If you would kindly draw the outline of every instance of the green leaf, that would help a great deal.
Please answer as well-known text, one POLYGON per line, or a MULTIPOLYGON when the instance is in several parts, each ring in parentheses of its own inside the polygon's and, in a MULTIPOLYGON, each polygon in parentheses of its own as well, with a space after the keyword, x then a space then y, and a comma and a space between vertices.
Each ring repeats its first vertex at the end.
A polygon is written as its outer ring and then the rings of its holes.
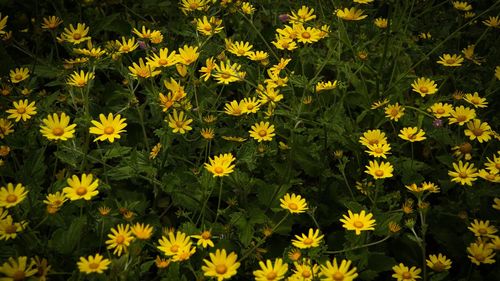
POLYGON ((73 220, 70 226, 67 231, 60 229, 55 231, 52 238, 49 242, 49 246, 53 247, 60 253, 68 255, 72 253, 81 237, 84 228, 86 224, 86 217, 80 217, 73 220))

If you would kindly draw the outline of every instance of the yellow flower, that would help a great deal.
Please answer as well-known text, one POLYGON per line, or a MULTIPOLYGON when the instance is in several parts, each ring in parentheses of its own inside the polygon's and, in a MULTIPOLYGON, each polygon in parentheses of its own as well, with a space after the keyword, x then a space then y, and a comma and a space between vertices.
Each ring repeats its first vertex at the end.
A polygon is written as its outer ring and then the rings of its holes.
POLYGON ((293 275, 289 277, 288 281, 312 281, 314 277, 318 276, 319 266, 318 264, 311 264, 311 260, 305 258, 300 262, 294 261, 294 265, 295 269, 293 269, 293 275))
POLYGON ((473 263, 479 266, 479 265, 484 264, 492 264, 496 262, 494 258, 495 254, 494 249, 493 249, 486 244, 484 243, 471 243, 467 249, 468 256, 472 263, 473 263))
POLYGON ((277 34, 276 39, 276 40, 271 42, 277 49, 282 50, 286 50, 291 51, 297 48, 297 44, 293 41, 295 40, 284 36, 278 36, 277 34))
POLYGON ((229 141, 238 142, 240 143, 245 141, 248 139, 236 136, 222 136, 222 139, 229 141))
POLYGON ((65 41, 75 44, 75 45, 86 41, 91 39, 91 37, 87 36, 89 31, 89 27, 86 27, 85 23, 79 23, 78 22, 76 30, 72 24, 70 24, 69 30, 68 28, 64 28, 64 32, 61 36, 62 40, 65 41))
POLYGON ((291 213, 293 214, 297 214, 305 212, 308 208, 306 200, 299 195, 292 193, 291 196, 288 192, 284 197, 280 199, 281 204, 280 205, 283 209, 287 210, 291 213))
POLYGON ((352 213, 351 210, 348 210, 348 216, 343 214, 343 219, 339 220, 344 223, 343 227, 348 230, 355 230, 356 235, 360 235, 362 231, 370 230, 374 230, 376 220, 372 219, 373 215, 372 213, 365 214, 365 211, 363 210, 359 213, 352 213))
POLYGON ((114 249, 112 253, 120 257, 124 253, 126 253, 131 241, 135 239, 134 238, 132 232, 129 225, 118 224, 116 229, 111 227, 111 232, 108 236, 109 240, 104 242, 108 245, 106 249, 114 249))
POLYGON ((159 246, 156 247, 161 251, 167 256, 173 256, 177 255, 180 250, 184 248, 190 248, 192 243, 189 236, 184 233, 177 231, 175 235, 172 231, 168 233, 168 237, 163 236, 158 240, 159 246))
POLYGON ((338 264, 335 257, 332 262, 326 261, 325 265, 321 265, 321 271, 320 276, 322 276, 321 281, 353 281, 358 275, 356 267, 350 268, 352 262, 349 260, 343 260, 338 264))
POLYGON ((275 132, 274 125, 270 125, 270 123, 261 121, 260 123, 255 123, 255 124, 251 126, 251 130, 249 132, 251 137, 258 141, 258 142, 267 141, 271 141, 272 139, 275 135, 274 130, 275 132))
POLYGON ((236 159, 234 157, 231 153, 226 153, 228 154, 221 154, 218 156, 214 156, 214 159, 210 158, 209 159, 209 163, 205 163, 204 165, 205 169, 206 169, 213 174, 213 177, 220 177, 225 176, 233 172, 233 170, 235 166, 236 165, 232 164, 236 159))
POLYGON ((458 10, 463 11, 468 11, 472 10, 472 6, 468 3, 464 1, 452 1, 453 7, 458 10))
POLYGON ((392 154, 388 151, 392 150, 390 144, 385 143, 383 144, 375 144, 367 146, 367 148, 370 150, 365 150, 368 154, 374 157, 381 157, 385 159, 387 158, 387 154, 392 154))
POLYGON ((46 29, 55 30, 62 22, 63 24, 63 20, 56 16, 48 16, 50 17, 45 17, 43 18, 43 22, 41 26, 42 29, 46 29))
POLYGON ((192 130, 192 126, 188 126, 193 122, 193 119, 191 119, 184 115, 184 111, 180 111, 180 113, 178 113, 176 109, 174 109, 172 114, 169 114, 168 119, 168 125, 173 129, 173 133, 177 133, 184 134, 188 131, 192 130))
POLYGON ((208 59, 207 57, 206 62, 204 67, 203 65, 199 71, 200 73, 204 73, 199 77, 204 79, 204 81, 207 81, 211 76, 213 71, 216 69, 217 65, 214 61, 214 58, 212 57, 209 58, 208 59))
POLYGON ((351 8, 338 9, 336 12, 337 17, 347 21, 356 21, 361 20, 367 17, 367 15, 363 15, 363 10, 353 7, 351 8))
POLYGON ((454 67, 461 66, 463 61, 464 61, 463 57, 460 55, 452 54, 454 55, 446 54, 442 54, 444 55, 440 56, 438 61, 436 62, 439 64, 444 65, 442 66, 454 67))
POLYGON ((454 171, 450 170, 448 171, 448 175, 453 178, 450 181, 459 183, 462 185, 466 185, 472 186, 472 182, 476 180, 477 180, 478 173, 476 173, 477 169, 475 168, 473 163, 465 162, 459 161, 459 163, 453 163, 453 165, 454 171))
POLYGON ((170 259, 163 259, 159 256, 157 256, 155 260, 155 263, 158 268, 162 269, 167 268, 170 264, 170 259))
POLYGON ((204 272, 204 276, 210 277, 217 278, 217 281, 221 281, 225 279, 229 279, 233 276, 237 274, 237 270, 240 266, 240 263, 236 261, 238 256, 233 252, 226 254, 226 249, 219 250, 218 248, 215 253, 209 253, 210 259, 211 260, 205 259, 202 261, 206 264, 202 266, 202 271, 204 272))
POLYGON ((462 159, 465 155, 465 160, 470 160, 472 157, 471 153, 472 151, 472 146, 470 143, 466 142, 456 146, 452 147, 453 152, 454 151, 453 155, 459 159, 462 159))
POLYGON ((111 210, 112 209, 106 206, 100 206, 99 208, 98 206, 98 211, 101 216, 107 216, 110 212, 111 210))
POLYGON ((244 2, 243 4, 242 2, 241 11, 245 14, 252 15, 255 11, 256 10, 250 3, 246 2, 244 2))
POLYGON ((79 74, 77 71, 76 71, 71 74, 69 79, 67 80, 67 84, 71 86, 77 87, 81 88, 86 86, 87 85, 89 81, 94 79, 94 73, 91 72, 85 73, 82 69, 79 74))
POLYGON ((248 42, 239 41, 231 44, 231 45, 228 49, 229 52, 234 54, 237 56, 248 56, 253 46, 248 42))
POLYGON ((230 102, 225 104, 225 113, 229 115, 235 116, 239 116, 242 115, 245 108, 244 107, 245 105, 243 101, 237 102, 239 101, 234 100, 230 102))
POLYGON ((43 135, 45 137, 50 140, 62 140, 64 141, 73 138, 74 136, 76 124, 69 124, 70 118, 63 112, 60 117, 56 112, 51 115, 47 116, 47 118, 42 120, 45 126, 40 126, 40 131, 43 135))
POLYGON ((111 263, 112 262, 108 259, 103 258, 103 256, 97 253, 93 256, 91 255, 86 258, 84 257, 80 257, 80 259, 77 263, 80 272, 88 274, 95 273, 102 274, 106 269, 107 271, 108 267, 111 263))
POLYGON ((398 121, 404 114, 405 109, 404 107, 399 105, 399 103, 397 103, 393 105, 390 104, 385 107, 385 109, 386 117, 390 118, 390 120, 398 121))
POLYGON ((72 201, 81 199, 90 200, 99 193, 97 189, 100 180, 96 179, 93 181, 93 174, 82 174, 81 180, 75 175, 67 179, 68 187, 63 188, 63 192, 67 198, 72 201))
POLYGON ((494 173, 490 172, 485 169, 480 169, 478 173, 479 173, 479 177, 480 177, 488 181, 495 183, 500 183, 500 174, 496 173, 494 173))
POLYGON ((8 17, 9 16, 6 16, 2 18, 1 13, 0 14, 0 35, 2 35, 6 33, 3 29, 5 28, 7 23, 8 17))
POLYGON ((211 232, 209 230, 205 230, 199 235, 191 235, 192 238, 198 239, 197 245, 201 245, 203 248, 207 248, 208 246, 213 247, 214 247, 214 244, 212 240, 211 241, 212 236, 211 232))
POLYGON ((243 103, 241 106, 243 107, 242 112, 243 113, 249 114, 252 113, 256 113, 260 108, 260 101, 259 101, 254 97, 250 98, 244 98, 241 102, 240 100, 240 104, 243 103))
POLYGON ((15 119, 16 123, 22 119, 24 121, 31 118, 31 116, 36 114, 37 113, 36 109, 35 102, 31 102, 31 103, 26 99, 24 100, 14 101, 13 104, 14 108, 12 109, 6 110, 6 112, 11 114, 6 118, 11 119, 15 119))
POLYGON ((464 132, 466 136, 467 136, 471 139, 469 140, 473 140, 477 139, 481 144, 484 140, 484 142, 488 142, 491 138, 492 133, 491 128, 488 123, 484 122, 480 122, 482 121, 478 119, 473 119, 473 120, 467 123, 467 128, 464 132))
POLYGON ((425 97, 426 95, 430 95, 435 94, 438 90, 437 86, 434 81, 428 78, 422 77, 420 77, 412 83, 412 91, 419 93, 421 97, 425 97))
POLYGON ((177 55, 175 50, 173 51, 169 54, 168 52, 168 48, 162 48, 159 50, 159 54, 154 54, 147 58, 148 64, 154 66, 155 68, 158 67, 167 67, 175 65, 178 61, 177 60, 177 55))
POLYGON ((321 39, 320 30, 312 27, 305 27, 301 24, 296 25, 297 31, 297 36, 296 40, 301 43, 307 44, 308 43, 313 43, 318 41, 321 39))
POLYGON ((207 5, 212 1, 208 0, 182 0, 180 4, 180 7, 184 14, 186 14, 189 12, 195 11, 196 10, 200 11, 208 9, 209 6, 207 5))
POLYGON ((499 154, 499 156, 493 155, 493 160, 491 160, 488 156, 487 159, 487 163, 485 163, 486 169, 493 173, 499 173, 500 171, 500 151, 497 151, 497 154, 499 154))
POLYGON ((338 81, 336 80, 332 81, 328 81, 324 82, 321 81, 316 84, 315 88, 315 92, 317 93, 321 91, 335 89, 337 86, 338 81))
POLYGON ((148 224, 136 223, 131 228, 132 233, 134 234, 137 239, 144 240, 149 240, 152 235, 153 231, 153 227, 148 224))
POLYGON ((145 39, 150 39, 152 35, 152 31, 144 26, 142 26, 140 30, 136 28, 135 28, 131 31, 140 38, 145 39))
POLYGON ((465 94, 463 100, 471 104, 476 108, 483 108, 487 107, 488 101, 487 103, 486 98, 481 98, 476 91, 474 94, 469 94, 471 93, 465 94))
POLYGON ((312 20, 316 18, 316 15, 314 15, 314 9, 306 6, 302 6, 301 8, 296 11, 298 12, 292 11, 292 14, 289 18, 290 22, 294 23, 299 22, 301 23, 306 22, 312 20))
POLYGON ((277 258, 273 264, 271 260, 266 260, 266 264, 262 261, 259 262, 260 269, 252 272, 255 277, 255 281, 273 281, 282 280, 285 276, 285 275, 288 270, 288 264, 284 263, 281 258, 277 258))
POLYGON ((28 192, 25 188, 21 183, 17 183, 15 186, 11 183, 7 183, 7 187, 3 186, 0 189, 0 207, 10 208, 15 206, 17 205, 25 199, 28 192))
POLYGON ((496 28, 500 28, 500 18, 497 16, 490 16, 488 19, 483 21, 483 25, 484 24, 489 27, 496 28))
POLYGON ((453 106, 451 104, 445 103, 434 103, 431 107, 427 109, 427 111, 432 112, 433 115, 437 118, 447 117, 450 116, 450 112, 453 110, 453 106))
POLYGON ((155 159, 160 151, 162 146, 161 143, 157 143, 151 150, 150 154, 149 159, 155 159))
POLYGON ((127 39, 126 38, 122 36, 121 41, 117 40, 115 42, 118 48, 118 52, 123 54, 124 53, 128 53, 133 51, 139 47, 139 44, 136 42, 134 37, 127 39))
POLYGON ((254 61, 259 61, 263 63, 261 64, 267 65, 268 63, 268 59, 269 55, 267 52, 261 51, 250 51, 247 57, 251 60, 254 61))
POLYGON ((199 47, 194 47, 186 45, 185 45, 177 51, 179 52, 179 53, 177 58, 180 63, 185 65, 189 65, 196 61, 199 57, 199 53, 197 52, 198 48, 199 47))
POLYGON ((159 70, 155 70, 155 66, 151 64, 145 64, 142 58, 139 58, 139 64, 133 62, 132 66, 128 67, 131 76, 137 79, 138 78, 146 78, 153 77, 161 73, 161 71, 159 70))
POLYGON ((16 259, 12 257, 9 257, 8 261, 4 262, 0 267, 0 271, 4 276, 1 280, 10 281, 25 280, 34 275, 39 271, 35 267, 35 263, 32 259, 28 265, 28 258, 25 256, 21 256, 16 259))
POLYGON ((385 133, 378 129, 374 129, 376 130, 369 130, 363 133, 363 136, 361 136, 359 142, 363 145, 367 147, 369 147, 373 145, 382 145, 387 144, 387 139, 385 135, 385 133))
POLYGON ((201 18, 196 20, 197 26, 197 30, 204 35, 209 36, 219 33, 223 28, 221 25, 223 21, 212 16, 208 20, 207 16, 203 16, 202 20, 201 18))
POLYGON ((164 37, 163 38, 163 34, 159 31, 157 30, 153 30, 151 33, 150 38, 149 38, 151 43, 154 44, 158 44, 162 42, 164 37))
POLYGON ((292 240, 292 245, 295 247, 300 249, 304 249, 318 247, 320 243, 324 236, 325 235, 319 235, 319 229, 314 230, 310 228, 307 235, 305 234, 301 234, 301 236, 297 235, 295 235, 295 239, 292 240))
POLYGON ((225 62, 221 62, 220 65, 216 65, 215 69, 216 69, 215 75, 214 73, 213 75, 214 79, 220 84, 226 84, 226 85, 230 83, 240 81, 244 78, 245 74, 245 72, 240 72, 241 67, 242 66, 237 63, 235 63, 231 64, 230 60, 225 62))
POLYGON ((99 115, 100 122, 93 120, 91 121, 94 127, 90 127, 89 132, 92 134, 100 135, 93 141, 100 141, 109 140, 112 144, 115 139, 121 139, 120 133, 127 132, 123 129, 128 125, 125 123, 126 119, 124 118, 122 119, 120 114, 118 114, 114 118, 112 113, 109 113, 107 118, 103 113, 99 115))
POLYGON ((29 69, 27 68, 15 68, 14 70, 10 70, 9 74, 11 82, 12 83, 16 84, 21 82, 21 81, 25 80, 30 76, 29 73, 29 69))
POLYGON ((433 270, 437 272, 441 272, 450 269, 452 263, 450 259, 440 253, 436 256, 437 255, 429 255, 428 259, 426 261, 427 266, 433 270))
POLYGON ((494 198, 494 202, 492 206, 492 207, 497 210, 500 210, 500 198, 496 197, 494 198))
POLYGON ((200 130, 200 134, 204 139, 208 140, 212 140, 215 136, 214 129, 212 128, 204 128, 200 130))
POLYGON ((472 45, 469 45, 461 51, 464 55, 465 59, 471 60, 473 62, 478 65, 482 65, 481 64, 484 60, 478 57, 474 54, 475 49, 475 45, 474 44, 470 44, 472 45))
POLYGON ((419 275, 421 271, 422 270, 414 266, 410 268, 406 266, 402 263, 398 264, 400 265, 396 265, 392 268, 395 273, 391 276, 396 279, 398 280, 396 281, 416 281, 416 280, 421 278, 419 275))
POLYGON ((379 28, 384 29, 388 27, 388 19, 386 18, 379 17, 374 20, 374 24, 379 28))
POLYGON ((490 225, 490 221, 488 220, 485 221, 481 220, 474 219, 474 220, 468 228, 471 232, 473 232, 476 237, 481 237, 483 236, 488 237, 492 237, 498 231, 495 227, 494 225, 490 225))
POLYGON ((388 162, 380 162, 380 164, 375 160, 373 161, 369 161, 369 165, 365 166, 367 170, 364 172, 371 175, 375 178, 373 179, 378 179, 389 178, 393 176, 392 171, 393 173, 393 166, 388 162))
POLYGON ((413 142, 421 141, 426 139, 425 134, 423 130, 416 127, 406 127, 402 129, 401 129, 399 134, 398 135, 401 139, 413 142))
POLYGON ((0 220, 0 241, 3 240, 15 239, 16 238, 18 233, 22 232, 27 226, 28 223, 25 221, 18 222, 14 222, 12 216, 8 215, 6 217, 0 220))
POLYGON ((47 205, 47 211, 51 214, 56 213, 67 200, 66 196, 61 192, 57 191, 56 193, 46 195, 46 200, 42 201, 47 205))
POLYGON ((450 113, 449 122, 449 124, 459 123, 457 124, 461 126, 463 125, 469 121, 475 118, 476 116, 475 110, 467 107, 461 106, 457 106, 459 107, 455 107, 450 113))

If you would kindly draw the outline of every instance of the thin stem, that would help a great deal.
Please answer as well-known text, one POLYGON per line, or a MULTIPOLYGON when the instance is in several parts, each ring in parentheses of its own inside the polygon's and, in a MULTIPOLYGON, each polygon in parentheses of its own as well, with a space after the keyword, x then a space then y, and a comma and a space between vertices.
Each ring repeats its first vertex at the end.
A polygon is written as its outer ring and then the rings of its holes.
POLYGON ((358 246, 340 250, 336 251, 325 251, 326 254, 336 254, 350 251, 354 250, 368 247, 376 245, 381 243, 385 241, 391 237, 390 234, 382 239, 374 242, 358 246))
POLYGON ((221 202, 222 198, 221 199, 222 195, 222 191, 223 181, 221 177, 220 182, 218 198, 218 202, 217 206, 216 215, 214 222, 214 224, 216 223, 219 215, 221 202))

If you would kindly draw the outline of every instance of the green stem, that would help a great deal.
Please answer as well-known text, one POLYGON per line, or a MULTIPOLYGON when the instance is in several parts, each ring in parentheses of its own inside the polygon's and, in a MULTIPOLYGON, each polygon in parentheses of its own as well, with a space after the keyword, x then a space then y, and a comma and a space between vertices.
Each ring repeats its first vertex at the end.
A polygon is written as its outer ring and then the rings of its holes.
POLYGON ((214 225, 216 223, 219 216, 220 208, 222 197, 222 191, 223 181, 221 177, 220 182, 218 198, 217 208, 216 212, 216 216, 214 221, 214 225))
POLYGON ((380 240, 370 243, 359 246, 349 248, 336 251, 325 251, 326 254, 336 254, 350 251, 354 250, 368 247, 376 245, 382 243, 391 237, 389 234, 388 236, 387 236, 380 240))

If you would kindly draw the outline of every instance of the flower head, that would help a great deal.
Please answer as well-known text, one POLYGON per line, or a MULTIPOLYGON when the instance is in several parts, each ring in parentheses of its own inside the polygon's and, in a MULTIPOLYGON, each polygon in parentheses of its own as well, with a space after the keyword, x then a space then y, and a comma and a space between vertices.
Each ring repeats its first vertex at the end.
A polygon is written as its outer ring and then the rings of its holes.
POLYGON ((357 268, 355 267, 350 268, 352 263, 350 260, 342 260, 339 265, 335 257, 332 262, 326 261, 325 265, 321 265, 321 271, 320 276, 322 276, 321 280, 326 281, 352 281, 358 277, 357 268))
POLYGON ((469 140, 473 140, 477 139, 481 144, 484 140, 484 142, 488 142, 491 138, 491 136, 493 133, 489 124, 478 119, 473 119, 467 123, 467 129, 463 133, 471 139, 469 140))
POLYGON ((379 165, 378 161, 374 160, 369 162, 369 165, 365 166, 367 170, 365 170, 365 173, 372 175, 375 179, 379 179, 392 177, 393 167, 389 162, 385 162, 381 161, 379 165))
POLYGON ((460 55, 452 54, 454 55, 446 54, 442 54, 444 55, 440 56, 438 61, 436 62, 439 64, 449 67, 456 67, 461 66, 463 61, 464 61, 463 57, 460 55))
POLYGON ((192 130, 192 126, 188 126, 193 122, 193 120, 187 117, 184 113, 184 111, 180 111, 179 114, 175 108, 172 113, 168 115, 168 123, 169 127, 173 129, 173 133, 177 133, 184 134, 188 131, 192 130))
POLYGON ((461 106, 457 106, 459 107, 455 107, 450 113, 449 122, 449 124, 459 123, 457 124, 461 126, 463 125, 469 121, 475 118, 476 116, 475 110, 467 107, 461 106))
POLYGON ((303 249, 318 247, 324 236, 325 235, 319 235, 319 229, 313 230, 315 229, 310 228, 307 235, 305 234, 301 234, 301 236, 297 235, 295 235, 295 239, 292 240, 292 242, 293 246, 298 248, 303 249))
POLYGON ((370 230, 374 230, 375 223, 375 219, 371 219, 374 215, 370 213, 366 214, 364 210, 361 211, 361 213, 352 213, 349 209, 348 211, 348 215, 350 216, 344 215, 343 214, 343 219, 339 220, 344 223, 343 227, 348 230, 354 230, 356 234, 356 235, 360 235, 362 230, 363 231, 370 230))
POLYGON ((437 255, 429 255, 427 260, 426 261, 427 266, 433 270, 437 272, 441 272, 450 269, 452 263, 450 259, 440 253, 437 255))
POLYGON ((27 68, 15 68, 14 70, 10 70, 9 74, 11 82, 15 84, 19 83, 22 81, 23 81, 30 77, 29 73, 29 69, 27 68))
POLYGON ((306 200, 299 195, 297 195, 293 193, 291 195, 287 193, 284 197, 280 199, 281 204, 280 206, 284 209, 289 211, 290 213, 295 214, 302 213, 308 210, 307 204, 306 200))
POLYGON ((490 225, 490 224, 489 220, 486 220, 486 221, 474 219, 474 220, 468 228, 471 232, 473 232, 476 237, 483 237, 481 236, 488 237, 492 237, 498 231, 494 225, 490 225))
POLYGON ((8 257, 10 258, 0 266, 0 271, 4 276, 1 280, 11 281, 24 280, 36 274, 38 270, 35 267, 35 263, 32 259, 29 264, 27 256, 21 256, 16 259, 12 257, 8 257))
POLYGON ((202 261, 206 264, 202 266, 202 271, 204 272, 204 276, 216 278, 217 281, 221 281, 225 279, 229 279, 237 273, 237 269, 240 267, 240 263, 236 261, 238 257, 236 253, 232 252, 227 254, 225 249, 217 249, 215 253, 209 253, 210 259, 211 260, 205 259, 202 261))
POLYGON ((79 23, 78 22, 76 30, 72 24, 70 24, 69 30, 68 28, 64 28, 64 32, 61 36, 62 40, 65 41, 72 43, 75 45, 86 41, 91 39, 91 37, 87 36, 89 31, 89 27, 86 26, 85 23, 79 23))
POLYGON ((88 274, 95 273, 101 274, 106 270, 107 270, 109 265, 112 264, 110 260, 105 258, 101 255, 98 253, 93 256, 91 255, 86 258, 84 257, 80 257, 80 259, 77 263, 80 272, 88 274))
POLYGON ((438 90, 436 83, 432 80, 428 78, 422 77, 420 77, 411 84, 412 88, 412 92, 413 91, 421 95, 421 97, 425 97, 426 95, 430 95, 435 94, 438 90))
POLYGON ((63 20, 56 16, 48 16, 50 17, 45 17, 43 18, 43 22, 41 26, 43 30, 44 29, 55 30, 62 22, 63 24, 63 20))
POLYGON ((76 124, 69 124, 70 120, 69 116, 67 116, 64 112, 60 115, 53 113, 52 115, 48 115, 47 118, 41 121, 45 124, 41 126, 40 132, 44 135, 43 136, 50 140, 60 140, 64 141, 74 137, 74 135, 76 124))
POLYGON ((120 256, 127 251, 128 247, 130 243, 134 238, 133 233, 128 224, 124 225, 120 224, 115 228, 111 228, 111 233, 107 235, 109 239, 104 243, 108 244, 107 249, 114 249, 113 254, 120 256))
POLYGON ((363 15, 363 10, 353 7, 351 8, 338 9, 336 12, 337 17, 347 21, 356 21, 361 20, 367 17, 367 15, 363 15))
POLYGON ((272 139, 275 135, 274 130, 275 132, 274 125, 270 125, 270 123, 261 121, 260 123, 257 123, 252 126, 250 131, 249 132, 251 137, 258 141, 258 142, 267 141, 271 141, 272 139))
POLYGON ((398 280, 396 281, 416 281, 416 279, 422 278, 418 275, 421 273, 421 269, 418 268, 414 266, 410 268, 406 266, 402 263, 398 264, 400 265, 396 265, 392 268, 394 272, 395 273, 391 276, 396 279, 398 280))
POLYGON ((425 134, 423 130, 416 127, 406 127, 400 130, 400 134, 398 136, 404 140, 411 141, 409 142, 414 142, 421 141, 426 139, 425 134))
POLYGON ((147 240, 152 237, 153 229, 152 225, 140 223, 135 223, 137 224, 132 225, 131 230, 134 236, 138 239, 143 240, 147 240))
POLYGON ((468 256, 472 263, 473 263, 479 266, 479 265, 484 264, 492 264, 496 262, 494 258, 496 254, 492 248, 488 245, 485 243, 471 243, 467 249, 468 256))
POLYGON ((198 239, 197 245, 201 245, 203 248, 207 248, 208 246, 213 247, 214 247, 214 244, 212 240, 212 235, 211 231, 207 230, 204 231, 200 233, 202 234, 198 235, 191 235, 192 238, 198 239))
POLYGON ((386 117, 390 118, 390 120, 398 121, 404 114, 405 107, 399 105, 399 103, 397 103, 392 105, 390 104, 385 107, 385 109, 386 117))
POLYGON ((74 175, 70 178, 67 179, 68 187, 63 188, 63 192, 67 198, 72 201, 82 199, 87 200, 91 200, 91 198, 95 196, 99 193, 97 189, 100 180, 96 179, 93 181, 93 174, 82 174, 81 179, 74 175))
POLYGON ((233 172, 233 170, 235 166, 233 163, 236 159, 234 157, 231 153, 226 153, 228 154, 220 154, 219 156, 215 156, 213 159, 209 157, 209 163, 205 163, 204 165, 207 170, 213 174, 213 177, 220 177, 225 176, 233 172))
POLYGON ((14 101, 13 104, 14 108, 12 109, 7 110, 6 112, 11 114, 6 118, 11 119, 15 119, 16 122, 19 122, 22 118, 23 122, 29 119, 34 115, 37 113, 35 103, 34 101, 30 103, 27 99, 24 100, 14 101))
POLYGON ((285 276, 288 269, 288 264, 284 263, 281 258, 277 258, 273 264, 271 260, 266 260, 266 264, 262 261, 259 262, 260 269, 252 272, 254 276, 256 281, 273 281, 282 280, 285 276))
POLYGON ((0 189, 0 207, 10 208, 15 206, 22 202, 25 199, 28 192, 25 188, 21 183, 17 183, 14 187, 14 184, 10 183, 8 183, 6 187, 2 186, 0 189))
POLYGON ((453 178, 450 181, 459 183, 462 185, 467 185, 472 186, 472 182, 476 181, 478 175, 477 170, 478 169, 474 168, 474 164, 472 163, 459 161, 459 163, 453 163, 453 166, 454 170, 452 171, 453 170, 448 171, 448 175, 453 178))
POLYGON ((189 65, 196 61, 197 60, 199 56, 198 47, 194 47, 186 45, 182 46, 184 47, 178 49, 179 54, 178 54, 177 58, 180 63, 184 65, 189 65))
POLYGON ((89 131, 91 134, 100 135, 93 141, 100 141, 109 140, 112 144, 115 139, 121 139, 120 133, 126 132, 125 127, 128 125, 125 123, 126 119, 125 118, 121 118, 121 114, 117 114, 114 118, 112 113, 109 113, 107 118, 103 113, 99 115, 100 122, 93 120, 91 121, 94 127, 90 127, 89 131))

